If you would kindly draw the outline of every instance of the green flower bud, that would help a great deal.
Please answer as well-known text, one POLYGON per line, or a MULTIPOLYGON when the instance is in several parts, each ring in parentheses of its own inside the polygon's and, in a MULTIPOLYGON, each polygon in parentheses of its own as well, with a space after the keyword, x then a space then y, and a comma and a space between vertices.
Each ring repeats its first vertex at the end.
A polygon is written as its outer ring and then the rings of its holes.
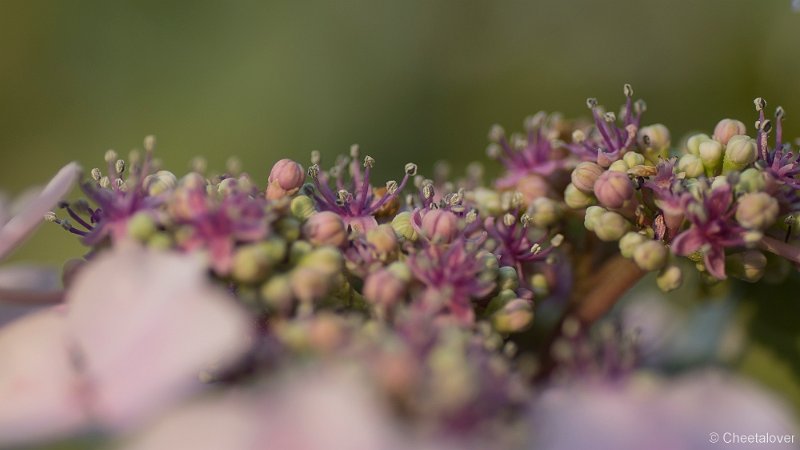
POLYGON ((261 243, 242 246, 238 248, 234 254, 231 275, 234 280, 243 283, 251 284, 263 281, 269 274, 276 263, 276 261, 270 258, 270 253, 274 252, 273 248, 275 244, 261 243))
POLYGON ((176 187, 178 183, 176 176, 172 173, 166 170, 162 170, 147 176, 144 181, 144 185, 150 196, 156 196, 170 191, 176 187))
POLYGON ((627 171, 631 168, 627 162, 623 160, 619 160, 612 162, 608 169, 608 171, 612 172, 627 173, 627 171))
POLYGON ((393 258, 398 248, 398 243, 396 234, 391 225, 386 224, 382 224, 366 232, 365 238, 367 242, 372 245, 372 248, 381 260, 385 261, 393 258))
POLYGON ((298 266, 291 271, 289 275, 290 285, 294 296, 302 302, 307 303, 324 299, 332 288, 334 276, 333 274, 325 273, 314 267, 306 266, 308 267, 298 266))
POLYGON ((708 140, 700 143, 698 149, 699 153, 698 155, 703 163, 707 177, 715 176, 719 171, 723 156, 723 146, 719 142, 712 140, 708 140))
POLYGON ((669 292, 680 287, 682 283, 682 272, 679 266, 673 264, 669 264, 661 269, 656 279, 656 283, 661 290, 665 292, 669 292))
POLYGON ((530 301, 523 299, 515 299, 510 301, 492 316, 492 325, 500 334, 513 333, 522 331, 530 325, 534 316, 533 308, 530 301))
POLYGON ((659 157, 664 158, 668 157, 668 152, 671 142, 669 130, 662 124, 656 124, 644 127, 639 130, 639 142, 644 151, 645 157, 650 161, 654 163, 658 161, 659 157))
POLYGON ((291 245, 289 253, 289 260, 290 264, 298 264, 302 258, 313 250, 313 245, 307 241, 297 240, 299 241, 294 241, 291 245))
POLYGON ((594 189, 594 184, 597 179, 604 171, 598 164, 591 162, 580 162, 575 168, 571 174, 572 185, 580 191, 586 194, 591 194, 594 189))
POLYGON ((668 251, 664 245, 661 242, 653 240, 649 240, 639 245, 633 252, 633 259, 642 270, 648 271, 652 271, 660 269, 665 265, 668 259, 668 251))
POLYGON ((741 135, 737 135, 730 138, 727 145, 723 162, 723 173, 734 171, 739 171, 756 161, 757 156, 757 149, 755 140, 747 136, 741 135))
POLYGON ((540 273, 535 273, 530 278, 530 285, 535 295, 539 298, 543 298, 547 297, 550 293, 550 288, 548 280, 545 275, 540 273))
POLYGON ((725 176, 715 176, 711 181, 711 185, 710 187, 712 191, 722 188, 726 188, 730 186, 729 185, 728 178, 725 176))
POLYGON ((599 239, 609 242, 619 240, 623 235, 629 231, 631 224, 621 215, 615 212, 608 211, 600 215, 595 223, 594 230, 599 239))
POLYGON ((503 212, 500 194, 495 190, 482 187, 467 192, 467 199, 474 203, 483 216, 488 216, 497 215, 503 212))
POLYGON ((571 183, 570 183, 565 190, 564 196, 564 200, 567 206, 574 209, 581 209, 590 206, 595 203, 595 198, 590 194, 583 193, 579 190, 571 183))
POLYGON ((501 289, 514 290, 519 287, 519 282, 518 275, 515 268, 508 266, 504 266, 499 268, 498 273, 498 287, 501 289))
POLYGON ((293 293, 290 281, 289 276, 281 274, 270 277, 262 286, 260 292, 264 303, 268 306, 282 312, 287 312, 291 307, 293 300, 293 293))
POLYGON ((624 154, 622 159, 626 164, 628 168, 634 167, 640 165, 644 165, 646 161, 645 156, 639 153, 630 151, 624 154))
POLYGON ((584 221, 584 225, 587 230, 593 231, 598 220, 601 215, 606 212, 606 209, 600 206, 590 206, 585 210, 584 221))
POLYGON ((739 197, 735 216, 737 221, 746 228, 753 230, 763 230, 771 226, 775 221, 779 212, 779 205, 777 200, 770 195, 763 192, 756 192, 754 193, 747 193, 739 197))
POLYGON ((740 173, 739 180, 736 186, 737 190, 741 192, 756 192, 763 191, 766 186, 766 181, 763 172, 755 168, 748 168, 740 173))
POLYGON ((684 172, 687 178, 697 178, 704 175, 705 171, 702 160, 697 156, 693 154, 685 154, 678 160, 678 172, 684 172))
POLYGON ((562 205, 559 203, 549 198, 541 197, 534 200, 529 208, 528 213, 534 225, 541 227, 548 227, 558 222, 562 214, 562 205))
POLYGON ((330 275, 334 275, 338 273, 342 270, 343 260, 343 256, 339 250, 330 246, 323 246, 315 249, 302 257, 298 264, 299 267, 310 267, 322 273, 330 275))
POLYGON ((293 217, 286 216, 278 220, 275 224, 275 229, 279 235, 288 241, 295 241, 299 239, 301 234, 301 224, 299 220, 293 217))
POLYGON ((304 221, 316 212, 314 201, 310 197, 303 195, 299 195, 292 199, 290 206, 290 210, 293 216, 299 220, 304 221))
POLYGON ((726 271, 731 276, 749 282, 757 282, 763 277, 767 264, 767 259, 765 255, 759 251, 755 250, 748 250, 743 252, 730 255, 726 258, 726 271))
POLYGON ((686 145, 688 153, 692 154, 699 157, 700 153, 699 147, 701 143, 711 140, 709 136, 705 134, 697 134, 688 138, 686 145))
POLYGON ((391 226, 397 235, 409 241, 415 241, 418 237, 416 231, 411 222, 411 213, 407 211, 398 214, 392 219, 391 226))
POLYGON ((157 230, 157 225, 153 217, 149 214, 145 212, 138 212, 129 219, 127 225, 127 231, 129 236, 141 242, 147 241, 157 230))
POLYGON ((625 234, 619 241, 619 246, 620 252, 622 256, 628 258, 632 258, 635 250, 643 243, 649 239, 640 233, 631 231, 625 234))

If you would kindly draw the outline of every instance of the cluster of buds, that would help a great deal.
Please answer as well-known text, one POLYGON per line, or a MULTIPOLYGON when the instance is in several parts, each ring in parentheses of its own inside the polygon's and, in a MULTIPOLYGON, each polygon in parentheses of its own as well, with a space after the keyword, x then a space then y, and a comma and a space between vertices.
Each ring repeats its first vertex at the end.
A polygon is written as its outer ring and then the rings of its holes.
MULTIPOLYGON (((209 176, 201 166, 181 178, 158 168, 153 158, 154 140, 148 137, 143 158, 134 153, 127 162, 107 153, 108 174, 95 168, 83 188, 87 198, 61 204, 65 214, 48 213, 47 218, 80 237, 90 248, 88 261, 107 248, 133 243, 162 251, 199 255, 210 277, 241 301, 260 328, 246 372, 282 364, 298 354, 321 356, 320 360, 349 360, 376 381, 403 415, 434 422, 444 430, 485 430, 514 411, 526 393, 521 380, 532 378, 509 359, 516 353, 511 339, 532 325, 538 305, 590 294, 594 283, 614 282, 614 276, 587 276, 617 252, 632 270, 657 273, 657 286, 668 292, 684 283, 685 256, 710 282, 732 276, 754 283, 762 277, 768 264, 800 264, 797 216, 800 211, 800 161, 782 135, 783 109, 777 108, 774 119, 767 119, 763 99, 755 100, 758 117, 753 134, 742 121, 722 119, 710 135, 692 135, 676 149, 664 124, 642 125, 645 103, 633 100, 633 89, 625 85, 625 103, 618 115, 604 110, 594 98, 587 101, 594 123, 564 120, 560 115, 540 113, 525 121, 525 133, 508 135, 498 125, 491 129, 488 153, 507 169, 498 179, 483 183, 482 169, 472 164, 463 179, 447 180, 441 165, 426 179, 412 162, 404 165, 401 180, 373 187, 375 158, 361 155, 357 146, 324 172, 319 152, 313 152, 308 170, 291 159, 281 159, 269 170, 252 177, 232 164, 225 173, 209 176)), ((627 371, 636 351, 626 348, 624 354, 584 356, 597 350, 584 342, 583 323, 565 322, 562 339, 555 340, 554 355, 560 367, 593 365, 596 359, 623 359, 627 371)))

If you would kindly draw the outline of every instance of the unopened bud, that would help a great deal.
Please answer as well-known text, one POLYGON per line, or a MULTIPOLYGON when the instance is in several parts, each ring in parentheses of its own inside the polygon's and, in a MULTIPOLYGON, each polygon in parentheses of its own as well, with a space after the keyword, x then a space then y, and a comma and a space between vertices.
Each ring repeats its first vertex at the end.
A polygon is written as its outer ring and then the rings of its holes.
POLYGON ((411 273, 405 264, 401 263, 394 263, 390 267, 381 269, 367 276, 364 283, 363 294, 366 299, 372 302, 385 306, 390 306, 402 300, 406 293, 407 287, 411 277, 411 273))
POLYGON ((439 209, 427 211, 422 218, 421 224, 421 228, 426 237, 431 240, 437 242, 448 243, 453 241, 459 232, 458 227, 458 217, 450 211, 439 209))
POLYGON ((514 267, 507 266, 503 266, 498 269, 498 287, 501 289, 516 290, 519 286, 519 280, 517 272, 514 267))
POLYGON ((656 124, 644 127, 639 130, 638 137, 640 146, 645 150, 645 154, 651 162, 657 162, 659 156, 666 157, 671 143, 670 133, 667 127, 662 124, 656 124))
POLYGON ((271 261, 267 254, 266 249, 260 244, 250 244, 238 248, 234 254, 231 275, 234 280, 243 283, 252 284, 265 280, 274 265, 274 261, 271 261))
POLYGON ((594 185, 597 180, 604 171, 598 164, 591 162, 581 162, 576 166, 571 175, 572 184, 583 193, 590 194, 594 191, 594 185))
POLYGON ((288 312, 291 307, 293 299, 293 293, 289 276, 280 274, 271 276, 262 286, 260 292, 264 302, 268 306, 282 312, 288 312))
POLYGON ((666 264, 668 257, 668 252, 666 248, 661 242, 653 240, 647 240, 636 247, 633 253, 633 259, 642 270, 648 271, 652 271, 660 269, 666 264))
POLYGON ((398 246, 397 237, 391 225, 385 224, 381 224, 374 228, 367 231, 366 234, 366 240, 383 261, 389 257, 396 251, 398 246))
POLYGON ((129 219, 127 223, 127 230, 129 235, 133 238, 141 242, 147 241, 157 230, 157 225, 153 217, 149 214, 145 212, 138 212, 129 219))
POLYGON ((594 204, 595 203, 595 199, 593 195, 585 193, 576 188, 574 184, 570 183, 565 190, 564 197, 565 204, 570 208, 577 209, 585 208, 594 204))
POLYGON ((297 192, 303 184, 305 180, 305 174, 301 165, 290 159, 286 158, 278 161, 273 165, 268 178, 268 184, 266 196, 269 199, 276 199, 291 195, 297 192))
POLYGON ((700 156, 700 152, 699 148, 701 143, 711 140, 709 136, 705 134, 697 134, 688 138, 686 145, 688 153, 692 154, 696 156, 700 156))
POLYGON ((644 165, 646 160, 644 155, 633 151, 629 151, 623 155, 622 160, 627 164, 628 168, 634 167, 640 165, 644 165))
POLYGON ((411 213, 407 211, 405 211, 396 215, 392 220, 391 225, 395 233, 399 236, 410 241, 415 241, 417 238, 417 234, 412 224, 411 213))
POLYGON ((680 287, 683 281, 681 268, 674 264, 669 264, 662 268, 656 278, 657 285, 663 292, 669 292, 680 287))
POLYGON ((772 196, 763 192, 755 192, 753 193, 747 193, 739 197, 735 216, 737 221, 746 228, 753 230, 764 230, 771 226, 775 221, 779 212, 779 205, 777 200, 772 196))
POLYGON ((596 180, 594 192, 600 204, 607 207, 616 209, 621 208, 634 197, 634 191, 632 183, 627 175, 619 172, 610 171, 606 171, 596 180))
POLYGON ((720 168, 723 156, 723 147, 721 143, 713 140, 708 140, 699 144, 699 153, 698 155, 702 161, 705 168, 706 174, 709 177, 716 175, 720 168))
POLYGON ((492 325, 500 334, 513 333, 522 331, 530 325, 534 316, 533 308, 530 301, 518 298, 510 301, 492 316, 492 325))
POLYGON ((619 244, 620 254, 624 257, 628 258, 632 258, 635 250, 643 243, 649 239, 640 233, 631 231, 627 233, 619 240, 619 244))
POLYGON ((734 171, 740 171, 757 160, 757 146, 755 140, 745 135, 736 135, 729 138, 725 152, 723 164, 723 173, 734 171))
POLYGON ((606 212, 605 208, 598 206, 590 206, 585 210, 584 221, 584 225, 587 230, 593 231, 598 219, 602 214, 606 212))
POLYGON ((600 240, 609 242, 618 240, 629 231, 631 224, 621 215, 615 212, 606 211, 596 219, 593 230, 600 240))
POLYGON ((293 216, 302 221, 308 218, 316 212, 314 201, 309 197, 305 195, 299 195, 292 199, 290 206, 290 210, 293 216))
POLYGON ((309 241, 316 245, 330 245, 336 247, 342 247, 347 243, 348 239, 345 224, 340 216, 330 211, 323 211, 311 215, 303 226, 303 234, 307 237, 309 241))
POLYGON ((740 173, 739 179, 736 188, 742 192, 758 192, 763 191, 766 187, 766 180, 763 172, 755 168, 748 168, 740 173))
POLYGON ((618 160, 611 163, 608 167, 608 171, 615 172, 623 173, 627 173, 630 168, 626 161, 622 160, 618 160))
POLYGON ((701 159, 697 156, 693 154, 684 154, 678 161, 678 173, 683 172, 687 178, 697 178, 703 176, 705 173, 705 168, 701 159))
POLYGON ((726 118, 721 120, 714 129, 713 138, 722 144, 727 145, 731 137, 738 135, 746 135, 746 127, 744 123, 740 121, 726 118))
POLYGON ((528 212, 529 220, 533 222, 533 224, 539 227, 548 227, 554 225, 560 218, 562 214, 562 205, 559 203, 549 198, 541 197, 536 199, 532 202, 528 212))

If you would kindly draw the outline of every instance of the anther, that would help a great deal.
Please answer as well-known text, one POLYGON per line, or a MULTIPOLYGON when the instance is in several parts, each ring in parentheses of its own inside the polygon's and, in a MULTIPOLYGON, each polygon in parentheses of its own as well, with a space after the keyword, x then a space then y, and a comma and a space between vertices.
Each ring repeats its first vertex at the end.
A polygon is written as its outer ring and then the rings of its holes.
POLYGON ((586 136, 584 132, 581 130, 574 130, 572 134, 572 138, 573 142, 580 144, 586 140, 586 136))
POLYGON ((314 180, 317 180, 320 170, 319 166, 317 163, 313 163, 307 170, 308 176, 314 180))
POLYGON ((491 143, 493 144, 488 145, 486 151, 487 156, 491 159, 498 159, 501 155, 502 151, 499 145, 495 143, 491 143))
POLYGON ((612 112, 606 112, 604 115, 604 120, 609 123, 612 123, 616 121, 616 115, 612 112))
POLYGON ((471 210, 467 212, 465 219, 466 223, 468 224, 472 223, 476 221, 478 217, 478 213, 475 209, 471 209, 471 210))
POLYGON ((527 227, 532 223, 532 219, 531 216, 526 213, 525 213, 521 215, 520 221, 523 227, 527 227))
POLYGON ((405 173, 410 176, 415 176, 417 173, 417 165, 413 163, 407 163, 405 166, 405 173))
POLYGON ((634 111, 636 114, 640 114, 644 113, 647 109, 647 106, 645 101, 640 99, 634 102, 634 108, 633 106, 634 111))
POLYGON ((506 213, 503 218, 503 222, 506 226, 510 227, 514 225, 516 221, 516 220, 515 216, 509 213, 506 213))
POLYGON ((117 153, 113 150, 107 150, 104 156, 104 160, 108 163, 111 164, 115 162, 118 158, 118 157, 117 153))
POLYGON ((360 148, 358 144, 352 144, 350 148, 350 154, 351 158, 356 159, 360 158, 359 157, 360 148))
POLYGON ((631 85, 626 83, 623 88, 624 95, 629 98, 633 96, 633 89, 631 85))
POLYGON ((541 254, 542 249, 541 245, 537 243, 535 243, 531 246, 530 251, 531 254, 538 255, 540 252, 541 254))
POLYGON ((435 190, 433 184, 431 183, 427 183, 423 185, 422 189, 423 197, 427 200, 429 200, 433 198, 435 194, 435 190))
POLYGON ((92 179, 96 181, 100 181, 101 177, 102 177, 102 173, 99 168, 93 168, 91 171, 91 175, 92 179))
POLYGON ((317 150, 313 150, 310 155, 311 159, 311 163, 317 165, 321 162, 321 155, 319 151, 317 150))
POLYGON ((776 119, 781 120, 783 119, 785 115, 785 111, 783 107, 782 106, 778 106, 775 111, 775 115, 776 119))
POLYGON ((153 135, 149 135, 144 138, 144 146, 145 152, 150 153, 154 152, 156 145, 156 137, 153 135))
POLYGON ((116 161, 115 166, 115 170, 117 174, 117 175, 121 175, 125 170, 126 164, 125 166, 125 161, 121 159, 120 159, 116 161))
POLYGON ((498 124, 494 124, 490 129, 488 136, 489 140, 493 142, 498 142, 503 139, 505 135, 505 131, 502 126, 498 124))
POLYGON ((386 184, 386 189, 388 194, 391 195, 395 193, 398 189, 398 183, 394 180, 388 180, 386 184))
POLYGON ((598 106, 598 102, 596 98, 589 98, 586 100, 586 104, 589 109, 593 109, 598 106))
POLYGON ((754 104, 757 112, 758 111, 759 112, 765 109, 767 105, 766 101, 761 97, 756 97, 758 98, 754 99, 754 104))
POLYGON ((368 155, 364 157, 364 162, 363 164, 365 168, 372 168, 374 167, 375 159, 368 155))
POLYGON ((99 181, 99 185, 103 188, 107 189, 108 188, 112 185, 108 176, 102 176, 99 181))
POLYGON ((559 233, 554 236, 553 237, 550 241, 551 245, 554 247, 559 247, 564 241, 564 235, 563 235, 559 233))

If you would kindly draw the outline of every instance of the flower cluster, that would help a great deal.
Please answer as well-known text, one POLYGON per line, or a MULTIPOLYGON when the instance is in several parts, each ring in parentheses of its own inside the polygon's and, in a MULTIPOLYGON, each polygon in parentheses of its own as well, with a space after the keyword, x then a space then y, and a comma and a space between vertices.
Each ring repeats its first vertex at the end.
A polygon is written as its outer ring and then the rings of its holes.
MULTIPOLYGON (((589 99, 592 123, 543 112, 525 120, 525 133, 508 135, 497 125, 490 130, 488 154, 505 168, 499 178, 484 183, 482 166, 471 165, 463 179, 451 179, 441 164, 426 178, 414 163, 404 165, 400 180, 374 184, 376 160, 354 147, 325 171, 315 151, 307 168, 292 159, 280 159, 268 173, 241 173, 236 166, 221 174, 208 174, 202 166, 182 176, 160 169, 154 158, 155 138, 146 138, 143 155, 134 151, 126 161, 109 150, 105 170, 93 169, 81 187, 86 198, 62 202, 81 170, 70 164, 13 219, 0 208, 0 258, 5 257, 44 217, 79 237, 90 250, 64 267, 64 291, 41 293, 28 286, 0 286, 0 302, 54 303, 0 328, 0 348, 8 351, 0 376, 0 392, 11 407, 0 406, 0 446, 96 430, 113 435, 139 432, 149 416, 167 416, 169 440, 157 429, 143 432, 143 442, 180 442, 182 420, 200 424, 223 417, 255 436, 292 439, 273 427, 262 430, 246 416, 263 410, 262 387, 296 370, 356 374, 364 391, 409 431, 413 439, 432 439, 438 444, 477 442, 496 447, 520 445, 526 438, 529 410, 563 413, 556 394, 569 385, 590 379, 622 386, 637 369, 637 345, 607 327, 590 334, 590 326, 643 272, 658 271, 657 285, 665 291, 680 287, 687 267, 678 257, 688 257, 711 283, 733 276, 752 282, 760 280, 771 258, 784 265, 800 263, 796 217, 800 207, 800 161, 782 134, 783 109, 767 120, 765 101, 756 99, 758 118, 751 138, 744 123, 725 118, 710 135, 692 135, 676 149, 664 124, 643 125, 645 106, 626 84, 622 111, 616 115, 589 99), (540 342, 538 354, 519 346, 540 305, 566 310, 550 339, 540 342), (236 396, 255 385, 259 396, 245 400, 236 396), (200 404, 185 401, 198 390, 207 392, 200 404), (531 406, 553 385, 555 390, 540 407, 531 406), (32 397, 18 386, 38 389, 32 397), (24 352, 15 346, 30 341, 24 352)), ((290 399, 264 394, 276 405, 268 417, 298 417, 290 399)), ((354 404, 353 415, 372 415, 354 404)))

